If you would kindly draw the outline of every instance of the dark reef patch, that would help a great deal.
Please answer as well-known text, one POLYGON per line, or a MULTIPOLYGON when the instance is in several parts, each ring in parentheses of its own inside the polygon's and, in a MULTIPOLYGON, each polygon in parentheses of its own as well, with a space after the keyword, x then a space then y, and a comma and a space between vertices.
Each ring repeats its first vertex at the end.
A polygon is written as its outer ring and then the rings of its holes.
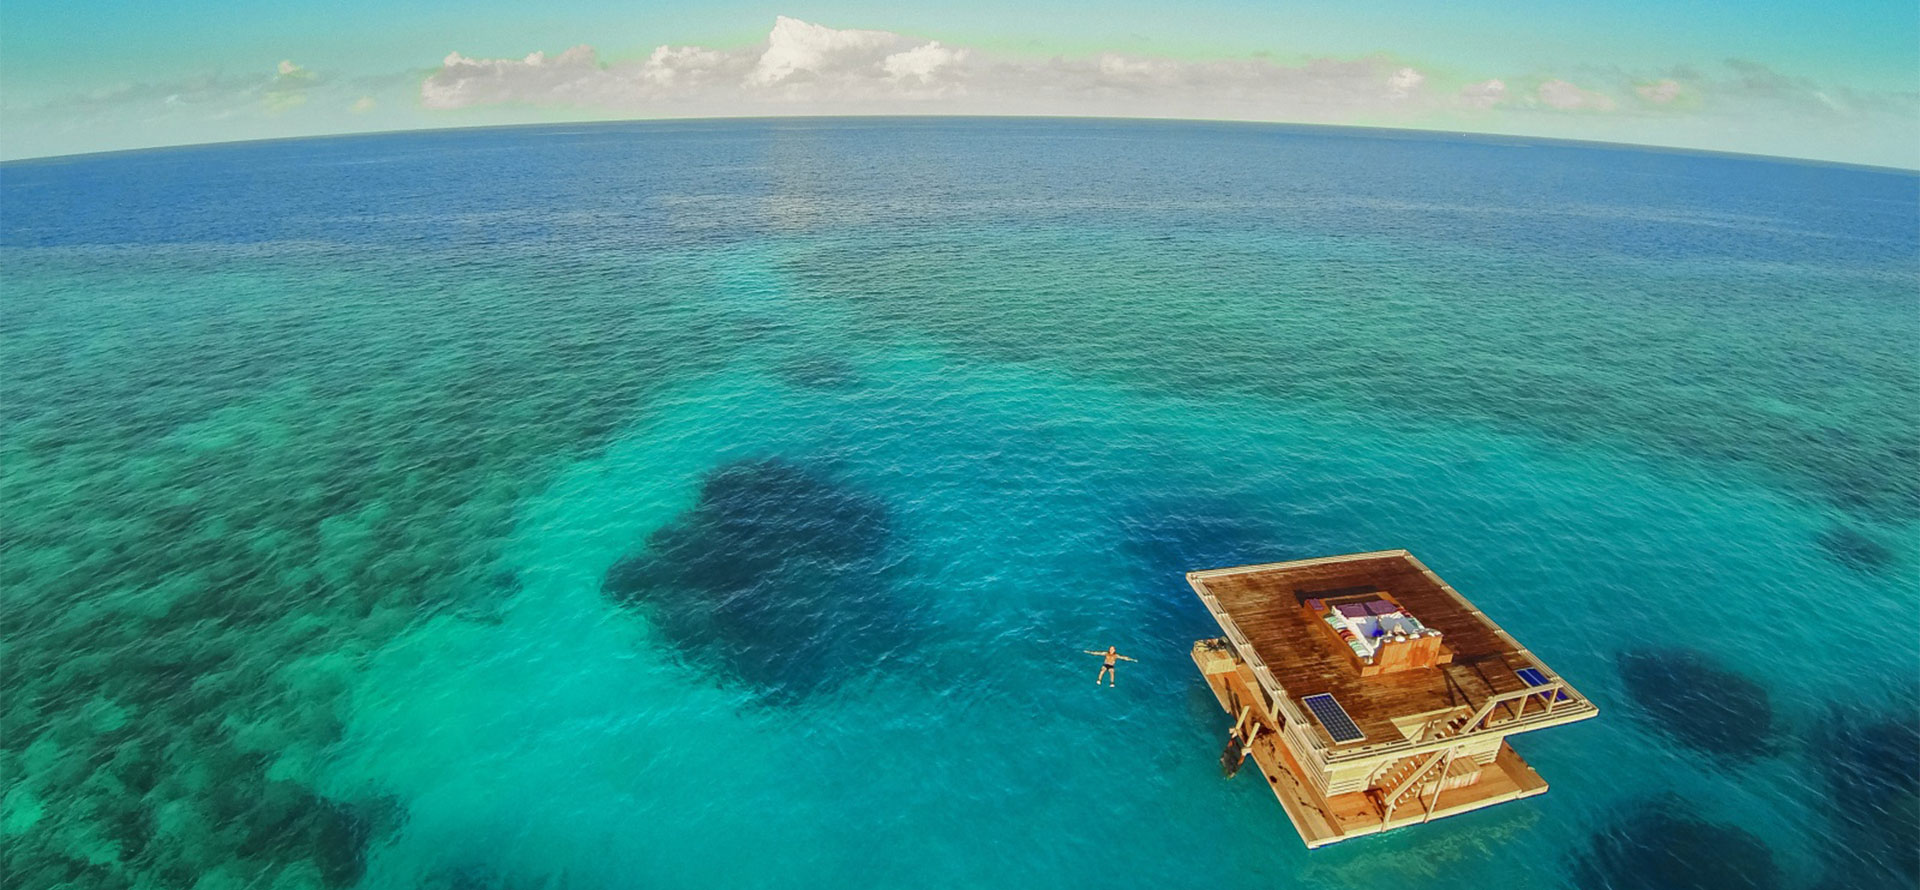
POLYGON ((1641 649, 1621 653, 1616 660, 1636 716, 1655 729, 1693 748, 1733 759, 1749 759, 1769 752, 1773 718, 1768 692, 1756 682, 1717 665, 1702 654, 1686 649, 1641 649))
POLYGON ((885 575, 892 538, 887 507, 881 500, 837 480, 821 468, 779 458, 731 462, 708 474, 695 507, 649 536, 643 548, 619 560, 604 577, 602 592, 613 600, 645 611, 665 638, 693 663, 718 667, 775 701, 828 689, 869 670, 897 641, 908 617, 891 595, 885 575))
POLYGON ((1861 572, 1881 572, 1889 568, 1895 560, 1895 552, 1872 536, 1849 525, 1836 525, 1816 535, 1816 543, 1829 558, 1840 564, 1861 572))
POLYGON ((838 356, 823 353, 804 356, 781 363, 777 370, 779 377, 789 385, 801 388, 834 390, 853 388, 859 381, 859 375, 856 367, 850 362, 838 356))
POLYGON ((326 887, 348 887, 358 883, 366 868, 368 849, 373 840, 399 827, 399 806, 389 798, 369 803, 341 802, 322 797, 287 782, 267 783, 264 793, 243 803, 234 816, 234 824, 242 833, 235 851, 242 857, 281 861, 307 859, 314 863, 326 887))
POLYGON ((462 863, 441 869, 428 876, 422 885, 422 890, 519 890, 523 885, 502 874, 497 870, 483 863, 462 863))
POLYGON ((517 572, 509 570, 504 570, 493 573, 488 579, 488 586, 493 592, 507 596, 517 595, 523 588, 523 581, 517 572))
POLYGON ((1680 802, 1662 797, 1629 810, 1617 823, 1593 835, 1587 849, 1576 854, 1571 869, 1575 886, 1589 890, 1769 890, 1781 885, 1781 876, 1766 845, 1752 834, 1734 827, 1702 821, 1686 815, 1680 802))
POLYGON ((1830 860, 1822 888, 1920 886, 1920 726, 1914 725, 1915 703, 1909 698, 1891 702, 1876 716, 1836 709, 1822 722, 1810 748, 1821 762, 1829 818, 1832 822, 1834 843, 1822 845, 1830 860))

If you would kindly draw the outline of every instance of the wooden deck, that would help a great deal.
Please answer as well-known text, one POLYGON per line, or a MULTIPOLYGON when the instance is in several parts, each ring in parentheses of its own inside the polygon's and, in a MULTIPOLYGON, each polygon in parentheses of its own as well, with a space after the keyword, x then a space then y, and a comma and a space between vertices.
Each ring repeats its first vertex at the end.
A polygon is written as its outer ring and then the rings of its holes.
MULTIPOLYGON (((1227 636, 1195 642, 1193 660, 1238 731, 1254 733, 1249 754, 1309 849, 1545 792, 1547 785, 1507 742, 1508 736, 1595 717, 1599 709, 1405 550, 1397 550, 1192 572, 1187 577, 1227 636), (1383 593, 1426 627, 1440 631, 1443 650, 1424 649, 1381 669, 1386 656, 1355 658, 1346 642, 1303 605, 1311 598, 1327 604, 1376 600, 1383 593), (1333 695, 1364 737, 1337 743, 1304 699, 1324 693, 1333 695), (1518 672, 1530 669, 1540 674, 1531 685, 1518 672)), ((1394 641, 1432 641, 1428 635, 1394 641)))
MULTIPOLYGON (((1316 792, 1278 733, 1273 731, 1270 717, 1263 721, 1266 731, 1256 737, 1249 758, 1274 795, 1304 844, 1311 849, 1358 837, 1430 821, 1544 793, 1549 785, 1504 741, 1494 762, 1481 766, 1465 762, 1461 765, 1480 771, 1477 780, 1468 786, 1444 790, 1432 799, 1423 795, 1385 820, 1378 801, 1367 793, 1346 793, 1327 798, 1316 792)), ((1222 707, 1231 716, 1251 702, 1259 714, 1254 677, 1243 664, 1230 673, 1209 675, 1209 685, 1222 707)), ((1212 655, 1202 643, 1194 651, 1195 661, 1206 675, 1212 655)))
MULTIPOLYGON (((1215 596, 1293 702, 1319 693, 1333 693, 1366 738, 1347 744, 1359 746, 1403 738, 1409 719, 1476 704, 1498 694, 1523 690, 1528 686, 1514 671, 1544 665, 1403 550, 1190 574, 1193 585, 1215 596), (1305 614, 1300 604, 1308 597, 1387 591, 1421 622, 1442 632, 1444 645, 1454 654, 1453 662, 1435 669, 1362 677, 1346 651, 1329 644, 1328 634, 1305 614)), ((1331 748, 1342 748, 1321 730, 1321 740, 1331 748)))

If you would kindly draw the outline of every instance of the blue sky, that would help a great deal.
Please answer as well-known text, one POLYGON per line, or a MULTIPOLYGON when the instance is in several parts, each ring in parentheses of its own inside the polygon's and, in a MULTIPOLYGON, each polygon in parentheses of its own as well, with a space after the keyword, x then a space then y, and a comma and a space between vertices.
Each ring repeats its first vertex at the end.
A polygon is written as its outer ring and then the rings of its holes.
POLYGON ((399 8, 363 0, 261 4, 15 0, 0 5, 0 156, 9 158, 168 144, 389 129, 564 120, 748 114, 985 113, 1198 117, 1408 127, 1618 141, 1920 168, 1920 3, 1876 0, 1832 6, 1809 2, 1509 2, 1478 0, 1417 5, 1379 0, 1301 3, 1230 0, 1178 4, 991 0, 906 8, 884 3, 620 3, 574 0, 538 4, 430 1, 399 8))

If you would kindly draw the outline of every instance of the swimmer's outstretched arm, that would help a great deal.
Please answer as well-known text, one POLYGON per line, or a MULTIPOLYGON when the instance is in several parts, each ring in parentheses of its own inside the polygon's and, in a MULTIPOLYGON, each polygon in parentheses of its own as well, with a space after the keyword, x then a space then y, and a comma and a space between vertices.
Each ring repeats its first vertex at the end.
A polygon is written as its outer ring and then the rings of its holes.
POLYGON ((1137 662, 1137 659, 1128 656, 1120 655, 1116 654, 1116 658, 1133 662, 1137 662))

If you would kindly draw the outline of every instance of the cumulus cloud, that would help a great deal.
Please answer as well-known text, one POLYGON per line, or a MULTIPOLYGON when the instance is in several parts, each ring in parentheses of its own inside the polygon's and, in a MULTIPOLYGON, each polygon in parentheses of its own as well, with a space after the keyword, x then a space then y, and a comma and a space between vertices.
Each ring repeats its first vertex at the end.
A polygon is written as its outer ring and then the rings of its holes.
POLYGON ((748 79, 750 85, 769 86, 792 78, 842 73, 870 66, 878 55, 902 48, 907 39, 889 32, 868 30, 836 29, 779 15, 766 45, 748 79))
POLYGON ((1063 114, 1402 125, 1752 151, 1920 167, 1920 90, 1864 88, 1782 72, 1758 61, 1737 59, 1641 69, 1592 64, 1540 71, 1437 72, 1383 56, 1279 63, 1267 56, 1192 60, 1113 52, 1043 58, 966 47, 887 31, 835 28, 783 17, 754 45, 718 47, 663 44, 635 58, 604 58, 590 45, 495 59, 449 53, 434 67, 354 76, 289 58, 251 70, 153 75, 71 92, 54 83, 0 90, 0 115, 16 125, 0 129, 0 158, 234 138, 258 138, 370 129, 444 125, 443 111, 460 109, 469 122, 514 123, 561 118, 829 114, 1063 114))
POLYGON ((1486 109, 1502 103, 1507 98, 1507 86, 1502 80, 1496 78, 1469 84, 1460 90, 1459 99, 1462 104, 1473 108, 1486 109))
POLYGON ((927 44, 887 56, 881 63, 884 71, 895 80, 914 80, 923 84, 934 80, 942 70, 965 62, 967 51, 945 47, 936 40, 927 44))
POLYGON ((1410 67, 1402 67, 1387 78, 1387 83, 1389 96, 1396 99, 1406 98, 1419 88, 1425 80, 1424 75, 1410 67))
POLYGON ((1613 99, 1602 93, 1585 89, 1562 79, 1550 79, 1540 84, 1535 92, 1537 100, 1551 108, 1566 111, 1576 110, 1611 111, 1617 106, 1613 99))
POLYGON ((1634 91, 1645 100, 1654 104, 1663 105, 1671 103, 1680 95, 1681 85, 1670 77, 1653 82, 1634 85, 1634 91))
POLYGON ((423 83, 421 99, 428 108, 456 108, 477 105, 529 102, 540 104, 594 104, 602 97, 601 68, 594 47, 580 44, 550 58, 539 50, 519 59, 475 59, 453 52, 443 59, 441 69, 423 83))
POLYGON ((307 102, 307 89, 316 83, 313 73, 289 60, 282 60, 277 67, 277 72, 263 91, 263 96, 270 110, 280 112, 295 108, 307 102))
POLYGON ((781 16, 761 44, 733 49, 661 45, 644 60, 601 62, 590 47, 577 47, 550 59, 538 53, 519 59, 480 59, 453 53, 421 85, 421 100, 431 110, 506 105, 576 106, 633 114, 697 111, 703 114, 790 113, 797 108, 826 113, 896 112, 930 110, 958 113, 1058 113, 1337 121, 1417 112, 1427 79, 1423 71, 1377 58, 1354 60, 1322 59, 1291 67, 1256 58, 1185 62, 1109 52, 1089 58, 1028 58, 995 55, 885 31, 834 28, 781 16))
POLYGON ((697 85, 716 76, 724 76, 738 61, 727 53, 694 46, 675 47, 663 45, 655 50, 642 67, 640 75, 643 80, 662 86, 697 85))
POLYGON ((1602 138, 1625 117, 1698 121, 1702 133, 1717 132, 1711 120, 1825 119, 1884 128, 1897 123, 1911 133, 1920 114, 1920 94, 1854 90, 1779 73, 1757 62, 1734 59, 1712 66, 1643 71, 1587 66, 1529 74, 1451 78, 1383 57, 1278 63, 1264 57, 1204 60, 1172 59, 1113 52, 1077 57, 1033 58, 968 48, 883 30, 843 29, 781 16, 758 44, 730 48, 661 44, 644 58, 603 60, 592 46, 580 45, 553 56, 538 51, 519 58, 474 58, 453 51, 418 84, 420 104, 430 110, 560 107, 603 116, 910 113, 1114 115, 1372 124, 1449 125, 1464 111, 1502 128, 1574 133, 1582 138, 1602 138))

